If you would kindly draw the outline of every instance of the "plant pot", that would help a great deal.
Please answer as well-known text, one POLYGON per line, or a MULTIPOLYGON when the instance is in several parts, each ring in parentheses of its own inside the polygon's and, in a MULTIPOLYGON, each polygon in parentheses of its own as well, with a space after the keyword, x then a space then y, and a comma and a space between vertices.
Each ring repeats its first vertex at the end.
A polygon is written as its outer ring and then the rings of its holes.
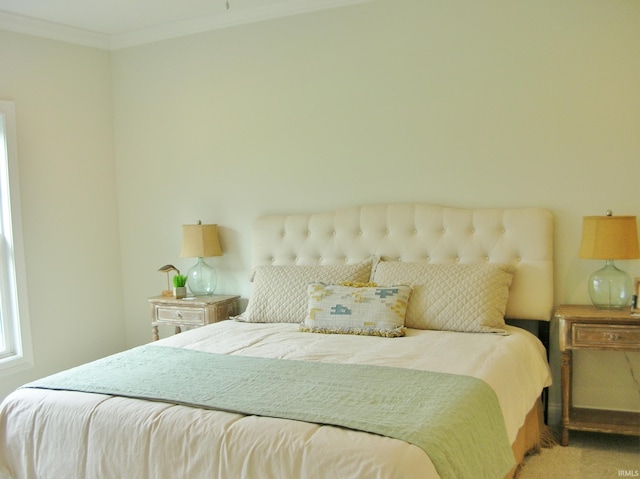
POLYGON ((185 287, 175 287, 174 290, 174 295, 176 299, 181 299, 186 297, 187 295, 187 288, 185 287))

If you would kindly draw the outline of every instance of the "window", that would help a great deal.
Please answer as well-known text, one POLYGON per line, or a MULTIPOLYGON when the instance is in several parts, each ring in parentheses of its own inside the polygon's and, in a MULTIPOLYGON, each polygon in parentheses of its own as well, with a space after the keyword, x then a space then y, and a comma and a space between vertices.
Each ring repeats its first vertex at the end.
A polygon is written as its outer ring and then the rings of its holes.
POLYGON ((16 135, 14 102, 0 101, 0 372, 12 371, 31 364, 32 358, 26 296, 26 285, 22 237, 16 135))

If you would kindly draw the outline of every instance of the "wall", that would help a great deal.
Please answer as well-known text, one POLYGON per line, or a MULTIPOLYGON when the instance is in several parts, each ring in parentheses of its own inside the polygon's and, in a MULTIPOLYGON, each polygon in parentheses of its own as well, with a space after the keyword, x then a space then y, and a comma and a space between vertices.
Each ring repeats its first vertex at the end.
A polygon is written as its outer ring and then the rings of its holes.
MULTIPOLYGON (((556 303, 588 303, 585 280, 600 263, 577 259, 581 217, 611 208, 616 214, 640 215, 636 182, 640 175, 640 51, 640 4, 634 0, 568 0, 561 2, 378 0, 366 4, 227 29, 121 50, 111 53, 0 31, 0 98, 16 101, 29 301, 36 365, 31 371, 0 377, 0 397, 24 381, 150 340, 147 297, 159 293, 166 281, 156 268, 170 262, 185 270, 193 261, 179 258, 181 225, 201 220, 220 224, 224 257, 210 259, 220 272, 219 292, 249 295, 250 229, 253 218, 266 213, 322 210, 367 203, 421 201, 461 207, 541 206, 552 210, 556 223, 556 303)), ((576 390, 578 402, 627 409, 640 409, 638 355, 611 354, 602 356, 579 354, 576 379, 593 379, 576 390)), ((556 383, 552 391, 552 405, 559 403, 557 350, 551 350, 556 383)), ((640 260, 619 263, 634 276, 640 276, 640 260)))
MULTIPOLYGON (((379 0, 366 4, 201 34, 114 52, 113 60, 119 211, 125 290, 124 298, 128 345, 132 346, 150 339, 146 297, 159 293, 165 282, 156 269, 167 262, 186 269, 193 260, 179 259, 181 225, 201 220, 220 224, 225 256, 209 260, 221 271, 220 293, 250 294, 247 272, 250 265, 250 225, 256 216, 276 212, 316 211, 367 203, 421 201, 461 207, 507 207, 538 206, 552 209, 556 223, 556 302, 587 303, 586 279, 600 263, 577 259, 582 215, 601 214, 609 207, 617 214, 640 215, 637 186, 640 175, 640 52, 640 4, 633 0, 512 2, 507 0, 431 2, 420 0, 379 0)), ((626 362, 640 375, 640 361, 635 354, 608 356, 605 363, 581 353, 575 375, 583 376, 599 363, 602 383, 576 390, 578 402, 604 403, 621 408, 640 408, 640 389, 626 362)), ((619 264, 640 277, 640 261, 619 264)), ((559 384, 557 351, 552 352, 553 369, 559 384)), ((556 408, 560 398, 556 385, 551 394, 556 408)))
POLYGON ((0 398, 27 381, 118 351, 125 348, 119 253, 115 177, 110 53, 23 35, 0 31, 0 98, 15 101, 23 228, 31 331, 34 353, 34 368, 0 376, 0 398))

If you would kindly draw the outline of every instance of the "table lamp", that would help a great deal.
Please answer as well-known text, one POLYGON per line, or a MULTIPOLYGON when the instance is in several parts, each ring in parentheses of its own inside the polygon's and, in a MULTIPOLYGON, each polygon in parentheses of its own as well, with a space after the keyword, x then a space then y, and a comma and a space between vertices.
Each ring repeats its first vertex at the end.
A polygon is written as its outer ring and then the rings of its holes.
POLYGON ((214 269, 204 261, 205 257, 221 256, 222 254, 218 236, 217 225, 213 224, 209 224, 203 225, 200 220, 197 225, 183 225, 183 237, 181 257, 194 257, 198 258, 196 264, 189 269, 187 273, 187 285, 192 294, 196 296, 207 295, 213 294, 217 283, 217 277, 214 269))
POLYGON ((633 293, 631 279, 627 273, 617 268, 614 264, 614 260, 621 259, 640 259, 636 216, 613 216, 609 209, 604 216, 587 216, 583 218, 582 240, 579 252, 579 257, 585 259, 598 259, 605 260, 605 266, 591 275, 588 284, 589 293, 592 303, 599 308, 610 308, 621 309, 628 305, 633 293))

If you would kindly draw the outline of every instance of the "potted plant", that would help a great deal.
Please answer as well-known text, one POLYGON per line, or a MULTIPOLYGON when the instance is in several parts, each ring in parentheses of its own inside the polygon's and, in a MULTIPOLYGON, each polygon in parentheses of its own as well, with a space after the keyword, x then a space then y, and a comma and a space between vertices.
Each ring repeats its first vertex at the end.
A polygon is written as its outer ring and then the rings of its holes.
POLYGON ((187 276, 185 276, 180 274, 176 274, 173 278, 174 290, 174 295, 176 299, 181 299, 187 296, 186 286, 187 276))

